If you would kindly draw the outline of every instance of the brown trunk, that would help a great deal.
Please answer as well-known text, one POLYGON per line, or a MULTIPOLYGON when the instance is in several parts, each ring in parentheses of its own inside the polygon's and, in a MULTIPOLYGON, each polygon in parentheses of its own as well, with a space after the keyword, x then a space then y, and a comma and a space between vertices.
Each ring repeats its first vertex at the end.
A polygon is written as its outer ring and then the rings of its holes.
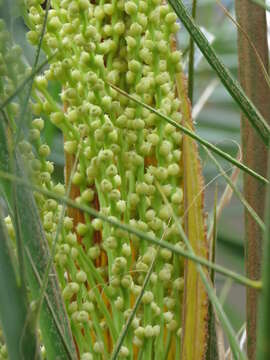
MULTIPOLYGON (((239 30, 238 35, 239 69, 240 82, 247 95, 253 102, 269 124, 270 116, 270 108, 269 104, 270 92, 257 58, 254 51, 241 31, 239 30)), ((268 70, 268 55, 267 32, 265 10, 254 4, 249 0, 236 0, 236 13, 238 22, 254 44, 267 70, 268 70)), ((241 128, 242 130, 242 138, 243 160, 245 164, 263 176, 267 176, 267 153, 266 148, 245 117, 242 116, 241 128)), ((246 242, 245 251, 247 276, 253 279, 259 279, 261 271, 261 254, 262 232, 259 227, 250 215, 246 211, 245 216, 245 236, 246 242)), ((255 360, 256 343, 257 301, 257 291, 247 288, 247 343, 248 359, 255 360)), ((245 197, 248 202, 262 219, 264 211, 265 186, 250 176, 245 174, 244 177, 244 193, 245 197)))

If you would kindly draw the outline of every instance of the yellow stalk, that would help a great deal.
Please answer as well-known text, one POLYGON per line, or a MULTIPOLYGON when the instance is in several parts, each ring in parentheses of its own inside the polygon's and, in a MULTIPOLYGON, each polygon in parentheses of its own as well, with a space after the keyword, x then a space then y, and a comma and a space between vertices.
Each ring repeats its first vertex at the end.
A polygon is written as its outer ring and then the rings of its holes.
MULTIPOLYGON (((208 299, 207 294, 196 268, 195 264, 190 261, 185 261, 185 282, 183 304, 182 346, 182 360, 196 359, 197 360, 204 359, 206 351, 207 337, 208 299)), ((202 172, 197 145, 190 137, 184 135, 183 144, 184 191, 185 213, 185 230, 190 243, 196 254, 208 259, 208 245, 206 237, 203 208, 203 197, 204 199, 202 172)), ((192 121, 190 104, 186 94, 186 80, 182 74, 177 77, 177 87, 179 96, 182 102, 183 125, 194 131, 192 121)))

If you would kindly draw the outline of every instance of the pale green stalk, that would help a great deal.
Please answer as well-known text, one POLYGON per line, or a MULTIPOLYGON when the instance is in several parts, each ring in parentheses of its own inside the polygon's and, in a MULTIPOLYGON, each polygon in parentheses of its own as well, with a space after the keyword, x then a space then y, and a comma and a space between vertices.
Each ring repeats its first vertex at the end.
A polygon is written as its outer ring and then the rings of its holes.
POLYGON ((131 313, 130 314, 118 338, 117 342, 115 346, 112 354, 110 360, 115 360, 117 359, 122 345, 133 320, 140 305, 143 295, 148 284, 159 252, 159 248, 158 247, 156 256, 154 257, 144 280, 141 291, 138 297, 137 297, 131 313))

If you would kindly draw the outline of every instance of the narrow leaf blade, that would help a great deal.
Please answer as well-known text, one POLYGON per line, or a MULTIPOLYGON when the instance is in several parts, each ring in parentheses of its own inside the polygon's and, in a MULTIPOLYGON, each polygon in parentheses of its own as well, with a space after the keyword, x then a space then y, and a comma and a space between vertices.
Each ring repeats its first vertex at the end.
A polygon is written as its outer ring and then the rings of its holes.
POLYGON ((182 22, 204 55, 210 65, 216 72, 225 87, 244 113, 251 124, 261 137, 265 144, 269 144, 270 134, 270 128, 266 121, 252 102, 244 92, 240 85, 232 76, 227 68, 225 67, 216 54, 214 50, 208 41, 194 21, 188 13, 182 1, 180 0, 169 0, 169 2, 178 17, 182 22))
MULTIPOLYGON (((2 116, 1 115, 0 128, 0 168, 2 171, 9 172, 9 155, 7 139, 6 133, 4 125, 4 120, 2 116)), ((7 201, 7 202, 10 206, 11 198, 11 188, 9 183, 5 179, 1 179, 0 184, 0 189, 2 193, 5 197, 7 201)))
POLYGON ((0 286, 1 290, 0 295, 0 316, 1 326, 3 330, 10 360, 27 359, 35 359, 39 358, 37 348, 37 341, 34 326, 30 318, 30 314, 27 308, 27 301, 18 282, 13 264, 11 252, 9 246, 9 241, 5 226, 2 217, 2 211, 0 208, 0 262, 1 266, 0 277, 0 286))
MULTIPOLYGON (((268 185, 266 200, 266 206, 265 217, 266 229, 264 235, 264 241, 263 262, 262 269, 263 285, 263 289, 260 295, 259 312, 258 310, 257 330, 258 338, 257 336, 256 357, 259 360, 265 360, 269 359, 270 355, 270 344, 269 340, 270 328, 270 309, 269 305, 270 301, 270 278, 269 274, 270 266, 270 188, 268 185)), ((268 153, 268 179, 270 176, 270 153, 268 153)))

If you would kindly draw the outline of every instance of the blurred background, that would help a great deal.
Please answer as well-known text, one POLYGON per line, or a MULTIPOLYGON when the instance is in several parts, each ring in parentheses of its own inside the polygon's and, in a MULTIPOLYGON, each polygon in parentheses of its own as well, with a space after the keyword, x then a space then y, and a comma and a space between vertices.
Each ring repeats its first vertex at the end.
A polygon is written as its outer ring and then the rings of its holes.
MULTIPOLYGON (((196 70, 195 75, 193 111, 195 126, 199 135, 218 146, 235 157, 238 153, 240 141, 240 111, 219 81, 213 71, 196 48, 195 59, 196 70)), ((236 78, 237 76, 237 29, 215 0, 199 0, 197 14, 197 21, 219 56, 236 78)), ((217 262, 238 272, 244 273, 243 207, 240 202, 233 196, 230 202, 223 211, 218 223, 217 256, 217 262)), ((238 331, 245 321, 245 298, 244 287, 226 280, 217 274, 216 279, 217 291, 225 305, 225 309, 236 331, 238 331)), ((16 41, 21 45, 24 51, 25 60, 32 65, 34 60, 35 51, 25 40, 25 27, 16 6, 16 0, 0 1, 0 16, 5 18, 10 24, 10 28, 16 41)), ((227 184, 219 173, 214 163, 206 155, 202 149, 200 149, 205 179, 205 205, 208 216, 208 221, 212 219, 216 190, 220 198, 227 184)), ((47 121, 44 137, 52 150, 51 159, 56 165, 56 177, 63 182, 63 172, 64 160, 61 134, 47 121)), ((178 38, 179 45, 184 54, 189 42, 189 36, 182 26, 178 38)), ((231 0, 227 0, 222 3, 234 17, 234 4, 231 0)), ((51 83, 50 89, 54 96, 58 96, 59 89, 57 83, 51 83)), ((218 159, 222 167, 231 173, 231 165, 219 158, 218 159)), ((237 184, 238 188, 242 189, 242 179, 240 174, 237 184)), ((186 6, 191 9, 191 3, 185 0, 186 6)), ((186 67, 188 58, 184 56, 186 67)))

